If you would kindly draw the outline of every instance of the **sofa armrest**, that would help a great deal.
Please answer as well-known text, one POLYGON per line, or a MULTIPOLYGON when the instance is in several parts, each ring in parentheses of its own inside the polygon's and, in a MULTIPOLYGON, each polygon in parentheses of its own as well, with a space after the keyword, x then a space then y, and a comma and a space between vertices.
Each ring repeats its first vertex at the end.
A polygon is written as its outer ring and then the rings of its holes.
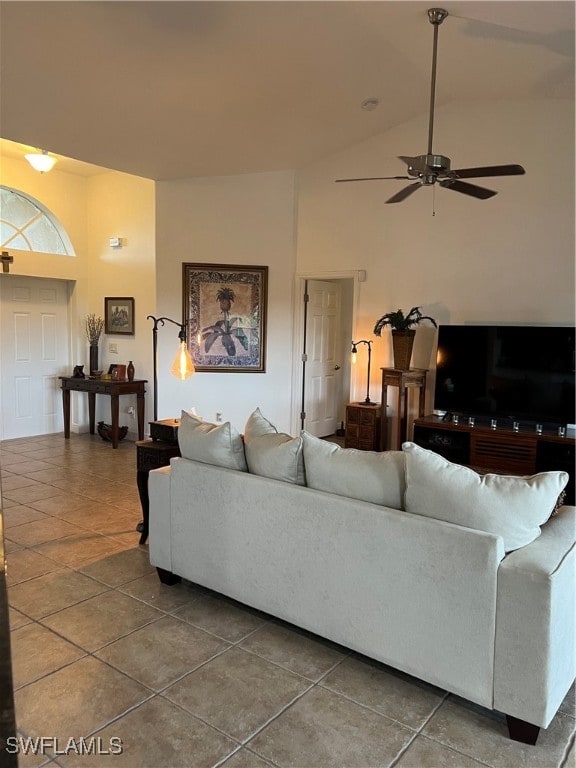
POLYGON ((167 571, 172 571, 171 522, 171 467, 165 466, 149 472, 148 480, 149 502, 149 535, 151 543, 149 549, 151 564, 167 571))
POLYGON ((496 628, 494 691, 494 708, 533 724, 545 727, 550 723, 576 675, 576 508, 566 506, 542 528, 541 536, 529 545, 509 554, 499 566, 496 628))

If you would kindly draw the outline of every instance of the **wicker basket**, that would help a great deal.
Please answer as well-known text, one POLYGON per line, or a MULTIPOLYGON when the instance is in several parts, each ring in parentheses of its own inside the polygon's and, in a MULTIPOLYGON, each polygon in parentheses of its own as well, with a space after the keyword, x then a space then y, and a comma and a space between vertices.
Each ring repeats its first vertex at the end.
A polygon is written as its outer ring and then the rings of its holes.
POLYGON ((393 350, 394 368, 398 370, 409 370, 416 330, 411 329, 406 330, 392 330, 392 342, 393 350))
MULTIPOLYGON (((110 442, 112 442, 113 437, 112 434, 112 425, 106 424, 103 422, 98 422, 97 427, 98 433, 103 440, 110 442)), ((127 434, 128 430, 128 426, 119 426, 118 431, 118 439, 119 441, 125 438, 127 434)))

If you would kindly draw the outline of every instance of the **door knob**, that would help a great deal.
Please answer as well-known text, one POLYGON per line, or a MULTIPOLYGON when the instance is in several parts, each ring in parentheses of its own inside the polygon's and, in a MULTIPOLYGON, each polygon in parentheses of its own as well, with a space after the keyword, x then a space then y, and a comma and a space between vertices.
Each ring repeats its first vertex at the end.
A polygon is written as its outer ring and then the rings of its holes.
POLYGON ((339 365, 335 365, 334 370, 340 370, 340 366, 339 365))

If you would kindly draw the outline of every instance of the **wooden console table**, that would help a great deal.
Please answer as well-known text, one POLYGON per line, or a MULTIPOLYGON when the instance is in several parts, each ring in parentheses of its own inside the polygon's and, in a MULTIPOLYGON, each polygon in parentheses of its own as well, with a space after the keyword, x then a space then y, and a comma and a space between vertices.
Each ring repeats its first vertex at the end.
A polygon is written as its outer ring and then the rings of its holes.
POLYGON ((407 439, 408 409, 409 404, 408 399, 409 391, 415 389, 419 390, 418 411, 419 418, 425 415, 425 393, 427 369, 417 369, 403 370, 391 368, 382 368, 382 396, 380 442, 380 450, 387 450, 388 423, 387 414, 387 386, 399 387, 398 400, 398 413, 396 435, 391 441, 390 450, 400 450, 402 443, 407 439))
POLYGON ((109 396, 111 400, 112 446, 115 450, 118 446, 119 420, 119 395, 137 394, 137 412, 138 434, 139 441, 144 438, 145 392, 146 380, 121 381, 68 377, 60 377, 63 399, 64 435, 65 439, 70 439, 70 391, 88 392, 90 434, 95 434, 95 403, 97 394, 109 396))

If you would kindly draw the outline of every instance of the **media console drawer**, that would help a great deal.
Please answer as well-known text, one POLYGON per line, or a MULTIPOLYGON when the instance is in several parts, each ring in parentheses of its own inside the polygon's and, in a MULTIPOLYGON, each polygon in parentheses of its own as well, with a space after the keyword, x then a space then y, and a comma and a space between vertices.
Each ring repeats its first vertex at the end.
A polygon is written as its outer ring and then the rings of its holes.
POLYGON ((537 444, 534 439, 517 437, 511 440, 507 437, 496 432, 485 435, 476 433, 471 434, 471 446, 469 463, 473 466, 490 468, 497 467, 501 471, 507 471, 520 474, 532 474, 535 470, 536 448, 537 444))

